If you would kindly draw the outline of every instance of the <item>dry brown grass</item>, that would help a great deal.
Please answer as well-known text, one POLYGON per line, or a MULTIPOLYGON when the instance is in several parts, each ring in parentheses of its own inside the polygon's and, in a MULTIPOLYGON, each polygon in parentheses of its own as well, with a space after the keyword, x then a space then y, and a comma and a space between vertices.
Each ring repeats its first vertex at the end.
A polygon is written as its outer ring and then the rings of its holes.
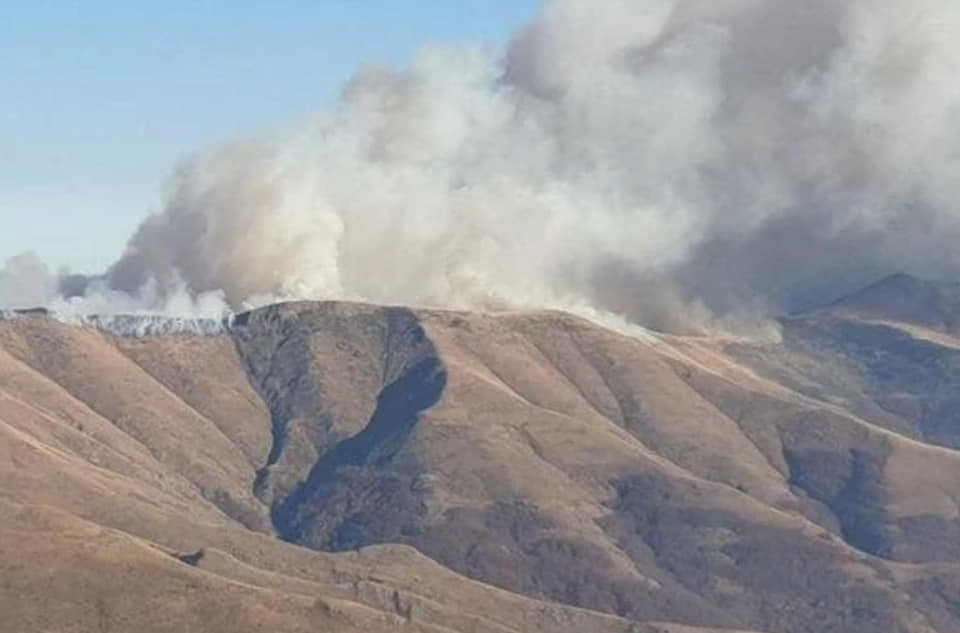
POLYGON ((670 337, 640 341, 558 313, 483 314, 387 309, 364 305, 299 303, 257 310, 228 337, 124 339, 34 316, 0 323, 0 631, 390 631, 685 632, 683 625, 777 631, 901 631, 915 633, 960 630, 948 590, 960 548, 935 547, 936 534, 960 534, 958 452, 906 436, 913 421, 880 411, 856 366, 834 348, 804 348, 670 337), (172 556, 202 549, 196 568, 172 556), (279 540, 275 534, 321 551, 311 551, 279 540))

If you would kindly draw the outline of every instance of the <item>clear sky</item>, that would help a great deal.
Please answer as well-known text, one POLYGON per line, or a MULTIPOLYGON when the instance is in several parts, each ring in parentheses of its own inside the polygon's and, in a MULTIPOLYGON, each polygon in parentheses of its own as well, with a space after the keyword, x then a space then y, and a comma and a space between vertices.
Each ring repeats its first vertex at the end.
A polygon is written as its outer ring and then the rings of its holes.
POLYGON ((403 66, 420 46, 437 42, 470 41, 497 45, 535 14, 541 0, 36 0, 4 3, 0 31, 0 259, 31 249, 53 265, 91 272, 101 269, 119 254, 127 238, 144 215, 159 208, 164 180, 178 157, 234 137, 254 135, 300 120, 332 103, 340 87, 358 67, 374 61, 403 66))

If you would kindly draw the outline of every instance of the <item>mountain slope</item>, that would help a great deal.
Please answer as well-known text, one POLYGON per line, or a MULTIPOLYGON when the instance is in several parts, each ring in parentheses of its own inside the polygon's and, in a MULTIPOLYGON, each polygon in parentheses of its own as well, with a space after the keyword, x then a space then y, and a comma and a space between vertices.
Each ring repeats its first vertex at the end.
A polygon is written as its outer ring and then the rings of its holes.
MULTIPOLYGON (((33 630, 43 630, 44 601, 63 603, 64 622, 93 599, 61 587, 46 593, 28 559, 62 560, 65 577, 74 565, 101 579, 84 583, 110 611, 149 589, 131 580, 125 592, 110 584, 108 559, 168 580, 170 601, 203 615, 197 630, 293 629, 322 621, 334 630, 391 630, 400 620, 423 630, 680 631, 680 625, 761 631, 960 631, 960 563, 960 454, 952 449, 960 424, 952 416, 954 347, 949 329, 907 313, 856 312, 851 301, 782 321, 783 342, 776 344, 674 336, 629 337, 559 312, 476 314, 335 303, 285 303, 238 316, 230 327, 135 336, 97 323, 78 327, 38 314, 0 321, 0 494, 12 508, 0 526, 25 546, 0 555, 3 602, 33 630), (78 532, 114 545, 77 550, 78 532), (245 605, 221 612, 206 603, 221 599, 245 605), (31 524, 44 525, 44 539, 28 539, 31 524)), ((147 630, 182 630, 141 622, 147 630)))

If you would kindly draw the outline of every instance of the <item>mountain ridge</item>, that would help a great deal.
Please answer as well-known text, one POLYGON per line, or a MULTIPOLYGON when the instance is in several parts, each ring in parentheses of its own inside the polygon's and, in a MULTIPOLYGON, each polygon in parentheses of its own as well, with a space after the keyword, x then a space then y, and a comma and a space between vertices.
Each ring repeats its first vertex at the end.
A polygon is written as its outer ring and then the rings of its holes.
MULTIPOLYGON (((0 494, 8 503, 46 506, 176 552, 213 552, 197 560, 199 569, 222 564, 221 551, 256 569, 210 571, 247 577, 300 558, 338 563, 375 547, 381 565, 401 594, 431 574, 401 551, 417 551, 449 570, 434 599, 481 617, 461 596, 516 605, 518 618, 503 626, 523 630, 533 604, 545 604, 591 630, 682 630, 683 625, 759 631, 851 630, 958 631, 951 586, 960 576, 960 548, 949 547, 951 533, 960 535, 960 503, 950 484, 960 473, 960 456, 950 444, 959 426, 948 416, 953 390, 941 395, 940 409, 913 410, 904 403, 930 398, 926 354, 934 354, 944 381, 960 352, 845 313, 786 318, 781 343, 697 337, 632 338, 560 312, 474 313, 332 302, 276 304, 236 316, 226 331, 200 336, 161 328, 141 338, 114 335, 92 323, 77 328, 36 313, 0 323, 0 446, 9 454, 0 494), (880 350, 896 370, 889 376, 859 350, 880 350)), ((379 596, 371 604, 409 622, 403 597, 379 596)), ((470 630, 471 623, 437 606, 451 630, 470 630)), ((28 618, 9 591, 11 609, 28 618)))

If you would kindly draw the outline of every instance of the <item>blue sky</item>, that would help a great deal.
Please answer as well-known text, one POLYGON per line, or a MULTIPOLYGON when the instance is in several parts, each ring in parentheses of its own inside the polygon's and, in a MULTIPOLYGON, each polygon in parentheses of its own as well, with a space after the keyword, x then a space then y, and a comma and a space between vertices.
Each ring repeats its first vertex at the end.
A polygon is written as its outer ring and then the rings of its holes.
POLYGON ((159 208, 164 180, 178 157, 233 137, 254 135, 301 120, 331 104, 344 81, 364 63, 384 62, 403 67, 420 46, 439 42, 470 41, 499 45, 519 26, 535 15, 541 0, 275 0, 267 1, 143 0, 38 0, 5 3, 0 24, 0 231, 0 259, 32 249, 53 265, 92 272, 103 268, 118 255, 131 231, 146 214, 159 208))

